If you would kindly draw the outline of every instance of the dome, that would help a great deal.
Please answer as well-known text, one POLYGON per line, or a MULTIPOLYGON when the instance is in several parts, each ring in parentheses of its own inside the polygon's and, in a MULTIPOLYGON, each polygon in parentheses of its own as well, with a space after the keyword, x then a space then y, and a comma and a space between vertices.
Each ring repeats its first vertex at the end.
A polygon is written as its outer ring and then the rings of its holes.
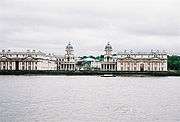
POLYGON ((112 47, 109 42, 108 43, 105 47, 105 50, 108 51, 112 51, 112 47))
POLYGON ((73 46, 69 43, 66 47, 66 50, 70 50, 68 49, 73 50, 73 46))
POLYGON ((96 60, 94 59, 89 57, 82 60, 86 62, 92 62, 96 60))

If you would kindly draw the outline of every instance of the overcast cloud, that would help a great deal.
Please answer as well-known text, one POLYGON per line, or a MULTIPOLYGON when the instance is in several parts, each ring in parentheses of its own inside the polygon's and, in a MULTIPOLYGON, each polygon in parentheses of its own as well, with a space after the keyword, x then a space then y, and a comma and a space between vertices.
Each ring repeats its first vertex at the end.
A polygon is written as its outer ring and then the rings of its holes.
POLYGON ((76 54, 81 55, 91 54, 93 55, 102 54, 105 46, 107 42, 111 42, 112 45, 115 52, 130 49, 138 51, 148 51, 152 49, 166 50, 172 53, 176 53, 180 52, 180 0, 0 0, 0 49, 10 49, 14 50, 31 49, 36 49, 48 52, 54 52, 60 54, 64 54, 65 45, 70 41, 74 47, 76 54))

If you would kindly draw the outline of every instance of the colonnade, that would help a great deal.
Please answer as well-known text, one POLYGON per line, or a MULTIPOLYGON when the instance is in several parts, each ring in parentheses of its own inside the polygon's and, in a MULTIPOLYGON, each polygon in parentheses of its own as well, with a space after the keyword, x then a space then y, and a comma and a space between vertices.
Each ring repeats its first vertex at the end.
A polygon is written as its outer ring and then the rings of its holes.
POLYGON ((101 64, 101 69, 104 71, 116 71, 116 64, 111 64, 107 63, 109 64, 101 64))
POLYGON ((65 71, 69 70, 72 71, 70 70, 75 70, 75 64, 60 64, 58 68, 58 70, 67 70, 65 71))

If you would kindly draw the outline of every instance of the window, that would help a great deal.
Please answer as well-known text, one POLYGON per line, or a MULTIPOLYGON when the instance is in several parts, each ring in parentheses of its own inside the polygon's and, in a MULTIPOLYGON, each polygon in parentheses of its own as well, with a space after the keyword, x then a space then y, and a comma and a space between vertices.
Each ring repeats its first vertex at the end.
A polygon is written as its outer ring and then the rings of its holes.
POLYGON ((123 67, 121 67, 121 71, 123 71, 123 67))
POLYGON ((68 57, 67 59, 68 63, 70 61, 70 57, 68 57))
POLYGON ((110 58, 108 55, 107 60, 108 63, 110 59, 110 58))
POLYGON ((135 72, 137 70, 135 66, 134 69, 135 72))

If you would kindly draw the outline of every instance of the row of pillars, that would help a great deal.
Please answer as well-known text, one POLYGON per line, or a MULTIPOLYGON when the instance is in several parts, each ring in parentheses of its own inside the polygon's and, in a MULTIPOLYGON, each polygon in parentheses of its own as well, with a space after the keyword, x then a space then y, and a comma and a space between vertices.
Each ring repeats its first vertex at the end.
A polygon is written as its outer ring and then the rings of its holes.
POLYGON ((75 64, 61 64, 59 70, 75 70, 75 64))
POLYGON ((116 65, 114 64, 102 64, 101 67, 103 71, 115 71, 116 69, 116 65))

